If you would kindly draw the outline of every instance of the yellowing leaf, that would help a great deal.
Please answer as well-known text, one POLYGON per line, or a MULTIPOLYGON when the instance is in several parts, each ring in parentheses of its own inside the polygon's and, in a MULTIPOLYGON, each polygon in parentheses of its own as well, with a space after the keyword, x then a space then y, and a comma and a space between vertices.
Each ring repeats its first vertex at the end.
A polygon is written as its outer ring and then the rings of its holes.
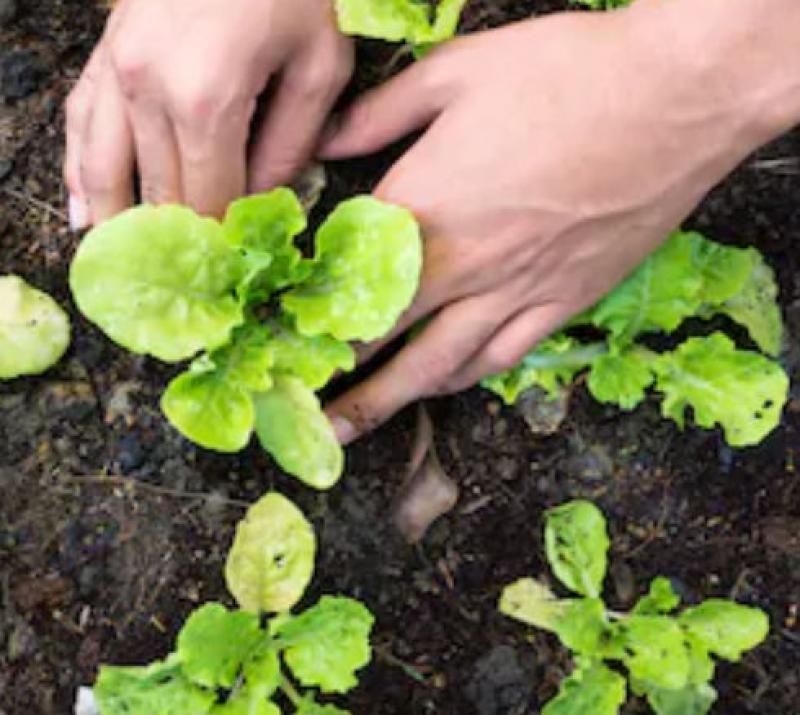
POLYGON ((557 623, 564 613, 570 602, 569 600, 558 599, 546 585, 541 582, 531 578, 523 578, 505 587, 501 596, 499 607, 500 613, 530 625, 554 632, 557 623))

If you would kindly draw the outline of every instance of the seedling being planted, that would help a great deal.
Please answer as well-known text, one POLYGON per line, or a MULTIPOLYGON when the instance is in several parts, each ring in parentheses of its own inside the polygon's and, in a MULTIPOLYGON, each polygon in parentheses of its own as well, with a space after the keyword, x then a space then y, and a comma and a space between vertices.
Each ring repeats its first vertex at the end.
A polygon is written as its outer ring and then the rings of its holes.
POLYGON ((545 527, 546 556, 556 577, 575 596, 559 599, 545 583, 527 577, 505 588, 500 603, 501 612, 524 623, 555 633, 562 643, 573 652, 574 670, 562 683, 558 694, 542 709, 542 715, 616 715, 627 698, 629 688, 634 695, 644 697, 657 715, 702 715, 708 712, 717 698, 712 682, 715 666, 712 656, 735 662, 765 639, 770 623, 761 610, 714 598, 679 612, 680 600, 668 579, 658 576, 628 614, 609 610, 600 597, 606 572, 609 541, 605 520, 599 509, 589 502, 577 500, 547 511, 545 527))
POLYGON ((651 386, 662 395, 661 413, 683 427, 687 408, 691 407, 696 425, 709 429, 719 424, 729 445, 737 447, 758 444, 779 424, 790 381, 777 359, 781 350, 783 327, 777 300, 777 288, 772 271, 757 250, 723 246, 695 233, 676 232, 627 279, 592 308, 571 321, 566 329, 543 341, 513 369, 484 380, 483 385, 512 405, 521 393, 537 385, 553 397, 557 397, 586 370, 588 390, 596 400, 630 410, 640 404, 651 386), (758 351, 739 349, 730 337, 718 331, 704 337, 690 337, 673 350, 658 352, 640 342, 647 334, 673 334, 689 317, 708 319, 721 314, 745 328, 758 351), (597 332, 599 340, 585 340, 586 332, 597 332))
POLYGON ((349 341, 372 341, 388 333, 416 293, 423 258, 419 228, 410 212, 364 195, 341 203, 316 232, 314 258, 305 258, 294 242, 307 226, 304 210, 293 192, 284 188, 231 203, 222 224, 179 206, 141 206, 127 211, 93 229, 81 244, 71 266, 70 283, 79 310, 116 342, 129 350, 171 363, 192 360, 190 366, 170 382, 160 404, 169 421, 185 436, 204 447, 223 452, 237 452, 247 445, 253 432, 284 470, 319 490, 329 488, 341 477, 343 453, 315 394, 338 371, 353 370, 356 357, 349 341))
POLYGON ((314 690, 326 695, 346 693, 358 684, 357 672, 371 661, 370 633, 374 619, 368 609, 357 601, 343 597, 324 596, 316 605, 294 616, 289 610, 300 600, 313 573, 316 542, 311 525, 290 501, 272 492, 253 505, 240 525, 226 564, 226 582, 241 608, 232 611, 219 603, 208 603, 192 612, 177 637, 176 650, 164 660, 145 666, 102 666, 93 691, 101 715, 281 715, 282 711, 305 715, 349 715, 333 704, 321 704, 314 690), (280 709, 279 702, 287 704, 290 710, 280 709))

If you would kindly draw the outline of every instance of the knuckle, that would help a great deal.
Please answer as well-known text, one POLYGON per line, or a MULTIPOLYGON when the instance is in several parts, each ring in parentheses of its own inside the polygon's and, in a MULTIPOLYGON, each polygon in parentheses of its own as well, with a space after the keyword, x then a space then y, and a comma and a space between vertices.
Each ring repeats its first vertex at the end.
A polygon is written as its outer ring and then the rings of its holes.
POLYGON ((140 92, 147 82, 151 72, 150 63, 147 57, 143 55, 139 48, 131 43, 120 41, 116 41, 111 44, 110 50, 111 62, 121 90, 125 96, 130 97, 134 96, 140 92))

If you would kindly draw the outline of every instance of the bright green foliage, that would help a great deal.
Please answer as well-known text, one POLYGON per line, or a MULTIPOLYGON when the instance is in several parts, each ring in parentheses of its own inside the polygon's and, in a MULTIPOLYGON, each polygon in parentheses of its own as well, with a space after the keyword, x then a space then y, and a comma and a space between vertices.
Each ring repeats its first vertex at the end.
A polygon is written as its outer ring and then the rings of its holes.
POLYGON ((599 509, 588 501, 576 500, 550 510, 546 513, 545 542, 547 556, 554 573, 567 588, 582 595, 594 598, 600 595, 607 566, 607 553, 609 545, 605 519, 599 509))
POLYGON ((624 678, 602 664, 590 661, 580 666, 567 678, 562 683, 558 695, 547 704, 542 711, 542 715, 610 715, 615 715, 626 699, 626 687, 624 678))
POLYGON ((273 492, 267 494, 249 508, 245 517, 237 526, 235 539, 227 559, 225 573, 227 586, 241 608, 252 613, 288 611, 300 600, 313 574, 316 551, 316 539, 312 526, 293 503, 278 493, 273 492))
POLYGON ((299 378, 276 375, 274 387, 269 391, 256 395, 256 430, 262 446, 271 453, 280 466, 287 472, 296 476, 305 483, 318 489, 328 489, 338 481, 343 469, 343 455, 331 423, 325 416, 316 395, 299 378))
POLYGON ((422 250, 419 227, 412 214, 405 209, 385 204, 369 196, 361 196, 341 203, 320 228, 316 236, 316 251, 311 275, 306 281, 283 296, 282 303, 285 309, 296 317, 298 332, 309 336, 329 334, 340 340, 372 341, 384 335, 394 326, 401 314, 410 304, 416 292, 422 264, 422 250))
POLYGON ((354 35, 396 42, 404 41, 414 46, 427 46, 445 41, 455 34, 462 9, 469 0, 441 0, 435 5, 427 0, 335 0, 339 27, 345 34, 354 35))
POLYGON ((315 691, 298 689, 284 669, 284 663, 304 688, 311 687, 326 692, 346 693, 357 684, 356 672, 371 660, 370 634, 374 618, 361 603, 345 597, 323 597, 317 605, 295 616, 287 611, 301 596, 308 579, 302 574, 306 563, 313 561, 313 531, 298 510, 282 496, 270 493, 253 506, 238 529, 225 577, 244 610, 230 610, 218 603, 207 603, 191 613, 177 637, 176 651, 164 661, 144 667, 102 666, 94 693, 102 715, 283 715, 275 700, 279 696, 291 703, 293 712, 302 715, 350 715, 331 704, 317 704, 315 691), (267 619, 267 612, 277 608, 284 611, 267 619))
POLYGON ((356 671, 364 667, 371 659, 369 636, 374 620, 373 615, 360 603, 348 598, 324 596, 317 605, 280 625, 275 632, 278 642, 286 646, 285 661, 297 679, 305 686, 319 687, 323 693, 345 693, 357 684, 356 671))
MULTIPOLYGON (((313 391, 323 388, 336 372, 355 368, 355 353, 346 340, 373 340, 386 334, 411 302, 418 286, 423 251, 419 229, 410 212, 363 195, 340 205, 317 232, 315 259, 304 259, 294 240, 305 230, 308 221, 294 192, 284 188, 232 202, 222 224, 177 206, 144 206, 129 210, 93 229, 82 242, 71 268, 71 287, 80 310, 122 346, 172 362, 195 358, 190 367, 171 381, 160 403, 169 421, 186 437, 208 449, 235 453, 247 445, 256 429, 261 443, 291 475, 319 488, 332 487, 343 471, 343 453, 313 391)), ((0 321, 0 348, 5 337, 0 321)), ((0 353, 0 378, 4 356, 0 353)))
MULTIPOLYGON (((631 692, 646 697, 656 715, 706 715, 717 697, 711 683, 715 666, 710 654, 734 661, 764 640, 768 631, 767 617, 761 610, 714 598, 674 616, 670 614, 681 604, 668 579, 657 577, 630 613, 609 612, 600 597, 557 599, 544 584, 525 578, 508 586, 501 597, 500 611, 529 625, 552 631, 576 655, 576 671, 562 683, 559 694, 544 707, 542 715, 616 714, 626 699, 625 679, 605 666, 605 661, 623 664, 628 672, 631 692)), ((587 593, 586 572, 592 572, 587 584, 599 588, 605 577, 607 541, 605 520, 597 508, 587 509, 587 502, 575 500, 548 512, 545 533, 548 562, 561 581, 571 590, 580 594, 587 593), (603 548, 593 546, 598 539, 603 548)))
POLYGON ((759 443, 779 422, 782 409, 788 395, 789 379, 779 364, 757 353, 737 350, 734 343, 722 333, 715 333, 706 338, 691 338, 682 344, 675 352, 662 355, 654 363, 657 379, 656 388, 665 395, 661 406, 663 414, 683 426, 685 409, 690 406, 693 410, 695 423, 700 426, 710 428, 717 424, 722 426, 727 442, 735 447, 759 443))
POLYGON ((23 375, 39 374, 52 366, 63 356, 70 343, 70 327, 67 315, 50 296, 30 286, 18 276, 0 276, 0 380, 11 379, 23 375))
POLYGON ((695 233, 677 233, 648 258, 635 272, 594 307, 580 315, 563 331, 544 341, 515 368, 484 380, 482 384, 510 403, 531 386, 543 387, 553 398, 565 389, 583 368, 589 367, 587 387, 599 402, 614 404, 626 410, 641 404, 650 386, 664 394, 662 413, 682 427, 687 406, 692 408, 696 425, 708 428, 721 426, 728 442, 735 447, 760 443, 779 423, 788 392, 788 379, 779 363, 772 358, 781 351, 782 329, 774 275, 756 249, 741 249, 714 243, 695 233), (687 339, 671 352, 658 353, 636 342, 643 334, 674 331, 689 317, 710 318, 718 314, 726 315, 747 329, 751 339, 766 355, 739 349, 721 333, 687 339), (570 332, 587 324, 606 332, 604 341, 583 344, 570 332))
POLYGON ((220 603, 208 603, 193 612, 184 625, 178 638, 177 649, 184 674, 197 684, 209 688, 232 687, 244 663, 262 639, 257 614, 240 611, 229 611, 220 603))
POLYGON ((232 329, 243 321, 243 311, 233 293, 245 269, 242 259, 226 240, 221 227, 216 221, 200 217, 187 208, 176 206, 139 206, 99 225, 84 238, 71 265, 70 283, 78 308, 114 341, 133 352, 152 355, 167 362, 176 362, 190 358, 201 350, 219 348, 229 340, 232 329))

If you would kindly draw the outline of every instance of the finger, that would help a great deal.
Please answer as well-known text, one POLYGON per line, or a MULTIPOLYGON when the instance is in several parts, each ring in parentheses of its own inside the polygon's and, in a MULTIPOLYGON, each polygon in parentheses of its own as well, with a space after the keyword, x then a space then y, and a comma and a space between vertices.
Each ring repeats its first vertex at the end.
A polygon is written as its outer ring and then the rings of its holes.
MULTIPOLYGON (((245 193, 246 185, 246 149, 250 122, 255 109, 255 99, 240 98, 227 103, 216 104, 213 98, 201 98, 191 101, 179 109, 174 126, 180 161, 179 174, 182 182, 181 191, 183 200, 196 211, 204 215, 221 217, 231 201, 245 193)), ((174 167, 158 167, 157 171, 166 169, 172 182, 174 167)))
POLYGON ((384 148, 400 138, 433 122, 452 98, 453 88, 449 82, 443 81, 441 69, 441 52, 415 64, 380 87, 369 92, 358 99, 341 116, 332 119, 326 130, 318 153, 322 159, 339 159, 372 153, 384 148))
POLYGON ((445 308, 425 327, 421 334, 371 377, 333 402, 326 410, 341 442, 347 444, 385 421, 405 406, 425 396, 439 394, 450 379, 496 330, 498 306, 487 305, 485 296, 460 301, 445 308))
POLYGON ((80 179, 88 204, 91 222, 97 224, 130 206, 133 200, 133 178, 134 158, 132 134, 125 101, 111 68, 100 76, 94 98, 94 103, 79 152, 79 159, 81 166, 80 179))
POLYGON ((250 192, 264 191, 289 182, 305 167, 311 158, 328 114, 350 77, 353 62, 351 45, 347 43, 327 52, 309 51, 288 66, 281 77, 275 95, 263 124, 259 131, 251 153, 248 186, 250 192))
POLYGON ((447 392, 458 392, 473 387, 486 377, 511 369, 518 365, 527 353, 534 349, 536 345, 556 331, 568 317, 562 304, 552 304, 537 306, 523 310, 506 323, 488 343, 471 359, 465 363, 446 385, 447 392))

